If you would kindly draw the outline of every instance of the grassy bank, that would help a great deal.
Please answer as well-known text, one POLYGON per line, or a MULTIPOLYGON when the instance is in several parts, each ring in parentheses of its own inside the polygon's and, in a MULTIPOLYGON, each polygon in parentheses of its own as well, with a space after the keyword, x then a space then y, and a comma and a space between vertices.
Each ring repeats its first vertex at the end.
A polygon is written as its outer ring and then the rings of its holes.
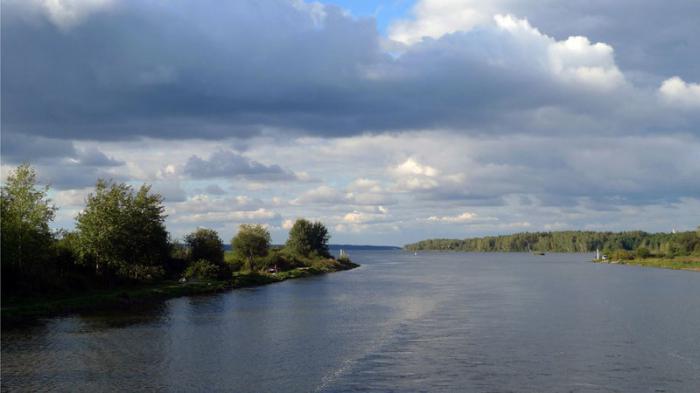
POLYGON ((248 272, 235 272, 231 280, 223 281, 194 281, 182 283, 175 281, 165 281, 154 284, 121 288, 62 297, 17 299, 3 299, 2 310, 2 317, 3 323, 30 318, 44 317, 111 308, 127 307, 132 305, 184 296, 216 293, 232 289, 264 285, 292 279, 351 269, 360 266, 349 261, 343 262, 331 259, 318 260, 311 267, 302 267, 276 273, 248 272))
POLYGON ((637 258, 626 260, 609 260, 603 261, 599 260, 593 261, 599 263, 605 263, 618 264, 642 266, 649 267, 670 269, 679 270, 683 270, 700 271, 700 257, 686 256, 679 256, 681 257, 667 258, 652 257, 648 258, 637 258))

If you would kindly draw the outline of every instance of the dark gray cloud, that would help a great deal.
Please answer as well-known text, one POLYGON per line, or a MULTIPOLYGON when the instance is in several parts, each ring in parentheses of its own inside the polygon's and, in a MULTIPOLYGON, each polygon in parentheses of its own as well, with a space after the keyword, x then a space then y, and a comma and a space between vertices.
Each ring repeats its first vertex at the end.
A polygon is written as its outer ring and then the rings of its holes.
POLYGON ((79 164, 86 166, 101 167, 111 167, 120 166, 124 165, 124 161, 117 160, 109 157, 102 152, 96 148, 93 147, 80 151, 76 154, 79 164))
POLYGON ((576 0, 561 1, 555 0, 506 1, 509 11, 519 16, 527 18, 544 32, 561 39, 574 35, 588 36, 593 41, 610 43, 616 50, 616 60, 625 71, 639 71, 650 75, 657 82, 659 77, 664 76, 678 75, 689 81, 700 82, 700 69, 697 65, 700 48, 700 24, 696 18, 700 13, 700 2, 684 0, 650 1, 628 0, 606 1, 576 0))
POLYGON ((112 173, 110 169, 122 166, 125 162, 110 157, 95 147, 85 148, 77 148, 72 141, 29 135, 2 132, 2 148, 1 163, 7 165, 16 165, 22 163, 28 163, 37 168, 39 181, 59 190, 82 188, 94 185, 99 178, 123 181, 128 179, 124 176, 112 173))
POLYGON ((204 159, 197 156, 191 156, 186 163, 184 167, 184 173, 194 178, 243 178, 248 180, 269 181, 296 180, 297 176, 292 172, 281 167, 275 164, 271 165, 267 165, 245 157, 238 153, 230 150, 219 150, 211 155, 208 159, 204 159))
POLYGON ((66 157, 73 157, 77 156, 77 152, 72 142, 67 140, 53 139, 28 135, 7 132, 3 130, 2 135, 2 142, 0 144, 2 160, 4 163, 17 164, 24 162, 36 163, 39 162, 53 162, 57 159, 62 159, 66 157))
MULTIPOLYGON (((547 52, 537 40, 521 40, 499 29, 487 27, 427 41, 409 48, 399 57, 387 55, 372 20, 356 20, 334 7, 274 0, 225 2, 205 1, 192 2, 180 1, 158 2, 124 1, 67 25, 55 24, 42 14, 27 12, 20 2, 10 2, 2 12, 2 124, 5 131, 63 138, 101 140, 148 136, 158 138, 200 138, 249 137, 269 128, 328 136, 422 128, 456 128, 479 133, 529 132, 536 133, 620 133, 696 131, 697 116, 658 113, 654 94, 625 86, 601 93, 556 80, 541 64, 547 52)), ((575 21, 581 33, 595 33, 595 28, 585 29, 586 10, 603 13, 607 7, 585 8, 578 4, 560 8, 558 16, 581 13, 575 21)), ((565 24, 542 11, 531 15, 534 22, 547 26, 543 30, 564 38, 565 24)), ((608 28, 603 38, 618 39, 623 46, 631 41, 630 34, 625 35, 622 7, 610 6, 611 18, 623 20, 621 28, 608 28)), ((633 54, 625 54, 633 68, 665 78, 670 64, 638 66, 633 54)), ((675 48, 687 57, 699 51, 694 38, 675 48)), ((689 25, 687 13, 676 4, 667 12, 689 25)), ((669 40, 677 40, 683 28, 670 28, 669 40)))
POLYGON ((52 188, 59 190, 64 190, 77 189, 94 186, 98 179, 112 180, 121 182, 131 180, 126 176, 109 172, 100 167, 86 166, 74 163, 64 163, 66 162, 53 165, 36 165, 38 174, 39 182, 43 184, 48 184, 52 188))

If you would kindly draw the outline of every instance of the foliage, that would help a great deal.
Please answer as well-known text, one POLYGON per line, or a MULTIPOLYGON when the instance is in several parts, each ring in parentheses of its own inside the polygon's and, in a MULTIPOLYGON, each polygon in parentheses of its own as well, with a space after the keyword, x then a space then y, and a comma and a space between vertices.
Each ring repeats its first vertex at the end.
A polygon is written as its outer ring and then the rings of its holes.
POLYGON ((165 275, 170 278, 180 278, 187 267, 190 260, 190 255, 189 248, 184 244, 177 241, 169 243, 169 256, 164 265, 165 275))
POLYGON ((135 193, 130 186, 123 183, 116 183, 99 180, 93 193, 88 196, 85 209, 78 215, 76 225, 78 236, 78 249, 81 262, 93 267, 96 273, 137 280, 150 279, 162 273, 162 267, 169 254, 168 236, 164 224, 165 217, 162 197, 158 194, 152 194, 149 186, 144 185, 135 193))
MULTIPOLYGON (((48 187, 37 187, 35 171, 28 165, 22 165, 10 174, 1 191, 2 290, 5 302, 19 307, 15 314, 51 312, 57 308, 67 310, 105 303, 117 303, 123 300, 123 292, 98 293, 106 287, 133 288, 128 281, 152 281, 183 276, 208 280, 224 278, 231 281, 205 287, 207 291, 232 286, 272 282, 330 271, 342 270, 357 266, 350 262, 342 263, 331 258, 327 249, 328 232, 323 224, 300 220, 290 238, 290 247, 270 249, 271 235, 263 225, 244 224, 232 241, 234 250, 225 254, 222 241, 214 230, 200 229, 185 237, 186 243, 170 242, 164 223, 165 217, 162 196, 150 192, 150 186, 144 185, 137 190, 126 184, 98 180, 94 191, 86 199, 86 206, 76 218, 76 231, 61 230, 52 235, 49 226, 56 210, 47 197, 48 187), (65 301, 51 305, 51 299, 60 294, 65 301), (274 266, 274 274, 267 271, 274 266)), ((178 284, 162 286, 172 295, 201 290, 188 284, 182 287, 178 284)), ((143 291, 143 297, 159 296, 164 293, 161 289, 143 291)), ((129 289, 129 293, 140 294, 140 290, 129 289)))
POLYGON ((337 260, 342 263, 347 263, 352 262, 347 254, 342 254, 344 255, 339 256, 337 260))
POLYGON ((611 252, 609 258, 610 260, 617 261, 631 260, 634 259, 634 254, 631 252, 627 250, 622 249, 618 249, 611 252))
POLYGON ((51 253, 51 246, 53 239, 48 223, 53 220, 57 209, 47 197, 48 187, 39 188, 36 183, 36 172, 27 164, 23 164, 10 173, 0 192, 0 215, 1 225, 0 248, 1 256, 3 289, 14 286, 17 280, 23 280, 29 276, 43 273, 48 259, 51 253))
POLYGON ((289 237, 286 244, 286 248, 292 252, 300 255, 307 256, 314 254, 322 257, 326 257, 330 256, 328 249, 329 234, 327 228, 320 222, 313 222, 303 219, 298 219, 292 227, 289 233, 289 237))
POLYGON ((687 255, 700 255, 700 231, 694 231, 675 233, 648 233, 640 231, 620 232, 563 231, 560 232, 533 232, 520 233, 509 235, 462 239, 435 239, 425 240, 412 244, 406 245, 405 248, 412 251, 425 250, 446 250, 488 252, 494 251, 505 252, 525 252, 530 251, 553 252, 592 252, 598 249, 609 253, 615 250, 625 250, 630 251, 642 248, 649 250, 650 255, 670 256, 687 255))
POLYGON ((184 277, 188 279, 192 279, 194 278, 206 280, 213 280, 218 278, 221 270, 219 265, 216 264, 204 259, 200 259, 191 264, 187 268, 184 273, 184 277))
POLYGON ((48 187, 38 188, 36 184, 36 172, 27 164, 23 164, 9 174, 5 185, 0 190, 0 208, 2 224, 2 266, 11 265, 21 270, 35 258, 38 252, 47 253, 52 237, 48 224, 55 216, 56 207, 52 205, 47 197, 48 187))
POLYGON ((256 258, 266 256, 270 247, 271 237, 269 232, 264 226, 257 224, 241 224, 237 235, 233 238, 231 242, 234 254, 239 258, 245 260, 249 270, 254 270, 259 267, 256 264, 256 258))
POLYGON ((647 258, 651 256, 651 252, 648 248, 644 247, 638 247, 635 252, 637 258, 647 258))
POLYGON ((217 265, 223 265, 224 261, 224 248, 223 243, 216 231, 210 229, 200 228, 185 237, 185 242, 189 249, 189 260, 196 261, 203 259, 207 260, 217 265))
POLYGON ((700 271, 700 257, 680 256, 682 257, 668 258, 657 258, 653 257, 645 258, 635 258, 631 260, 622 260, 618 263, 650 267, 663 268, 681 270, 689 270, 700 271))

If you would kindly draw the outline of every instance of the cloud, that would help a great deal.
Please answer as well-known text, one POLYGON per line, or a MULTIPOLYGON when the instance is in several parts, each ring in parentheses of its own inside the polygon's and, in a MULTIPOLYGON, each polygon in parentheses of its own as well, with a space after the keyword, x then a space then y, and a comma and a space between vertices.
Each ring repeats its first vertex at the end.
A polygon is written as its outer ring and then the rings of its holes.
POLYGON ((215 195, 225 195, 226 191, 222 189, 219 185, 215 184, 209 184, 205 189, 205 190, 208 194, 215 195))
POLYGON ((282 228, 288 230, 290 230, 293 226, 296 220, 286 219, 282 222, 282 228))
POLYGON ((353 211, 348 213, 343 216, 342 220, 347 223, 352 224, 365 224, 384 221, 387 217, 389 211, 384 208, 380 206, 375 212, 369 213, 370 212, 353 211))
POLYGON ((347 187, 351 190, 378 193, 384 192, 380 181, 371 179, 363 178, 357 178, 347 187))
MULTIPOLYGON (((447 34, 459 31, 467 31, 490 20, 490 14, 473 1, 418 1, 413 9, 413 18, 396 21, 389 27, 389 36, 394 40, 406 44, 415 44, 427 37, 435 39, 447 34)), ((480 2, 485 5, 490 2, 480 2)))
POLYGON ((37 12, 42 14, 60 29, 66 31, 80 23, 85 18, 91 14, 109 9, 114 4, 114 0, 6 0, 6 5, 14 7, 24 7, 25 12, 37 12))
POLYGON ((572 36, 562 41, 557 41, 543 34, 538 30, 532 27, 526 19, 519 19, 511 15, 496 14, 494 19, 498 27, 528 42, 526 46, 537 48, 544 47, 548 55, 549 62, 548 67, 551 73, 566 82, 607 90, 620 86, 624 83, 624 77, 615 64, 613 47, 604 43, 598 43, 592 44, 587 37, 579 36, 572 36))
POLYGON ((68 157, 77 157, 77 152, 74 145, 71 141, 43 137, 39 137, 17 133, 9 133, 3 130, 2 135, 2 143, 0 144, 2 160, 4 162, 15 164, 26 162, 34 163, 43 162, 55 162, 56 159, 62 159, 68 157))
POLYGON ((73 207, 80 207, 82 208, 85 204, 86 199, 89 193, 93 192, 93 188, 84 188, 82 189, 75 189, 59 191, 53 195, 52 200, 55 204, 63 209, 73 207))
POLYGON ((547 34, 560 40, 564 40, 571 36, 584 36, 593 41, 607 42, 617 50, 617 59, 623 65, 619 68, 641 72, 636 76, 646 79, 651 75, 683 75, 693 80, 700 80, 700 69, 695 66, 697 49, 700 44, 700 25, 689 15, 697 15, 700 11, 700 3, 678 0, 662 2, 629 0, 602 3, 585 0, 571 0, 553 7, 551 2, 538 0, 492 0, 488 1, 472 0, 418 0, 410 15, 393 23, 389 28, 389 34, 392 39, 408 44, 414 44, 426 37, 437 39, 445 35, 461 31, 471 31, 489 23, 496 14, 510 14, 529 21, 547 34), (654 24, 654 29, 648 29, 651 20, 654 24))
POLYGON ((700 84, 688 83, 676 76, 665 80, 659 88, 659 93, 661 97, 666 103, 690 109, 695 108, 700 108, 700 84))
MULTIPOLYGON (((431 33, 434 38, 416 42, 391 55, 382 48, 383 38, 370 20, 354 18, 335 6, 266 0, 225 3, 204 0, 194 3, 182 1, 155 2, 125 1, 104 12, 86 12, 79 23, 62 32, 46 20, 23 16, 19 2, 10 2, 2 12, 3 51, 2 120, 4 132, 89 140, 116 140, 143 137, 162 139, 217 139, 237 137, 242 139, 275 134, 281 137, 304 135, 342 136, 432 128, 474 135, 519 133, 556 134, 587 132, 595 134, 669 132, 696 130, 695 123, 669 122, 652 93, 630 82, 616 62, 617 47, 582 34, 560 37, 541 32, 516 3, 502 1, 485 8, 473 1, 444 3, 420 2, 416 7, 438 12, 438 16, 417 15, 416 23, 434 27, 443 25, 443 16, 460 15, 448 30, 431 33)), ((531 16, 542 23, 539 12, 531 16)), ((667 76, 645 76, 645 80, 667 76)))
MULTIPOLYGON (((294 1, 119 1, 8 1, 2 3, 2 117, 2 170, 29 160, 62 203, 74 204, 99 176, 135 184, 150 183, 167 196, 168 227, 175 235, 189 232, 199 219, 228 235, 239 221, 269 224, 276 242, 286 237, 284 216, 324 220, 340 240, 400 243, 408 239, 438 236, 460 237, 525 229, 569 228, 666 230, 674 226, 692 228, 700 211, 699 113, 697 109, 698 57, 700 41, 700 3, 676 0, 664 2, 625 0, 604 3, 576 0, 557 5, 537 0, 417 0, 413 13, 389 28, 389 37, 382 36, 371 19, 356 18, 336 6, 294 1)), ((57 226, 70 226, 78 204, 62 210, 57 226)))
POLYGON ((439 171, 432 167, 427 165, 423 165, 411 158, 409 158, 395 168, 395 172, 400 175, 417 175, 429 177, 434 177, 438 175, 439 171))
POLYGON ((120 166, 124 165, 124 161, 114 159, 107 156, 101 151, 94 147, 90 147, 79 151, 76 155, 76 159, 79 164, 84 166, 105 167, 113 167, 120 166))
POLYGON ((317 204, 334 204, 347 203, 348 199, 346 194, 330 186, 323 185, 308 191, 292 201, 291 203, 296 205, 317 204))
POLYGON ((185 190, 184 190, 180 181, 169 181, 157 181, 152 184, 152 191, 159 194, 163 197, 166 202, 181 202, 186 200, 187 195, 185 190))
MULTIPOLYGON (((377 189, 375 185, 366 191, 361 189, 353 192, 348 190, 342 191, 326 185, 323 185, 305 192, 301 195, 291 201, 292 205, 304 206, 317 204, 328 205, 368 205, 372 206, 387 205, 397 204, 397 200, 387 193, 377 189)), ((357 188, 357 183, 352 183, 349 188, 357 188)))
POLYGON ((184 173, 195 178, 244 178, 249 180, 264 181, 270 181, 293 180, 297 179, 296 175, 292 172, 284 169, 278 165, 266 165, 243 156, 236 152, 229 150, 220 150, 211 154, 209 159, 203 159, 195 155, 190 157, 187 161, 184 167, 184 173))
POLYGON ((453 223, 460 223, 472 221, 476 219, 477 215, 474 213, 469 212, 465 212, 455 216, 440 216, 442 217, 435 216, 431 216, 426 220, 431 221, 453 223))
POLYGON ((237 211, 215 212, 210 212, 181 215, 177 217, 174 221, 180 223, 194 223, 229 222, 242 223, 253 222, 257 223, 274 220, 277 221, 280 219, 280 214, 263 208, 251 211, 237 211))

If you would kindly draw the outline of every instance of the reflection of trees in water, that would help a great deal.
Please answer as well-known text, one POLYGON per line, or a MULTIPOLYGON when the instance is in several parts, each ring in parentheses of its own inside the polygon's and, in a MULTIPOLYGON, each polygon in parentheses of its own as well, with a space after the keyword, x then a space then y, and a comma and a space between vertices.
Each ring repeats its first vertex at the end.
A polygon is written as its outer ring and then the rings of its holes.
POLYGON ((79 313, 78 317, 83 324, 91 330, 96 330, 122 328, 143 324, 149 324, 157 322, 167 317, 168 306, 166 302, 149 302, 138 304, 125 304, 118 307, 106 310, 83 312, 79 313))

